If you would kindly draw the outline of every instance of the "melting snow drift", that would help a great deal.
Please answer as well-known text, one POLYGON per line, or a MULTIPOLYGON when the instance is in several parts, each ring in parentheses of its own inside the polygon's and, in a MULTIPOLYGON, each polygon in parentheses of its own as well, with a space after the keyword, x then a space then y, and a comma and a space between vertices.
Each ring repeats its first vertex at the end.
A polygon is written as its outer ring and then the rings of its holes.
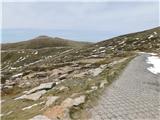
POLYGON ((160 58, 156 56, 150 56, 149 58, 148 56, 147 62, 148 64, 152 64, 154 66, 147 68, 147 69, 154 74, 156 74, 160 73, 160 58))

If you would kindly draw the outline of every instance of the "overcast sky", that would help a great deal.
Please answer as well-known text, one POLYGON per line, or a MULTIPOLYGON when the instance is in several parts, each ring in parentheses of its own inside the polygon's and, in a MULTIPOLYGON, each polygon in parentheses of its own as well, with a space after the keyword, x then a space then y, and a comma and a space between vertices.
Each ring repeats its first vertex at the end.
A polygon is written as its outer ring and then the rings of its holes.
POLYGON ((127 1, 115 2, 108 1, 104 2, 48 2, 5 2, 3 3, 2 16, 2 42, 14 42, 23 40, 27 40, 40 35, 47 35, 55 37, 61 37, 74 40, 87 41, 95 42, 113 37, 119 35, 143 30, 152 28, 158 26, 159 6, 158 0, 148 1, 142 2, 135 1, 131 2, 127 1))

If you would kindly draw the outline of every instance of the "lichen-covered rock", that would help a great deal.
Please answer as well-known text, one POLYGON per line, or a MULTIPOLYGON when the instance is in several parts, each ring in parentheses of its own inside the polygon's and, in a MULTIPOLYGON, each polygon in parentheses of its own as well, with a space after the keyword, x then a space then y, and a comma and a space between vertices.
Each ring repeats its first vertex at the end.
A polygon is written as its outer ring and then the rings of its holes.
POLYGON ((48 96, 47 99, 46 105, 47 107, 51 105, 58 99, 59 99, 59 96, 48 96))
POLYGON ((57 106, 52 107, 54 108, 49 108, 48 110, 44 112, 44 115, 48 117, 49 119, 54 120, 71 120, 69 113, 69 109, 61 105, 57 106))
POLYGON ((48 83, 44 83, 39 85, 39 86, 32 89, 27 92, 27 94, 30 94, 36 92, 36 91, 45 90, 51 89, 52 87, 56 85, 56 83, 54 82, 50 82, 48 83))
POLYGON ((52 120, 47 117, 43 115, 38 115, 28 120, 52 120))
POLYGON ((43 91, 39 91, 32 94, 26 95, 25 95, 20 99, 25 99, 32 100, 36 101, 37 100, 44 94, 46 93, 46 90, 41 90, 43 91))

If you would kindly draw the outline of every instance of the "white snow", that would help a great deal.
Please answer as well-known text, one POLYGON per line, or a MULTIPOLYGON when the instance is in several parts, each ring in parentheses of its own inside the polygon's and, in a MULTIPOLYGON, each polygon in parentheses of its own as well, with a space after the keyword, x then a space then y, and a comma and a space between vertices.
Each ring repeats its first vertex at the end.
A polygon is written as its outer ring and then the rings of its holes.
POLYGON ((147 68, 147 69, 154 74, 156 74, 160 73, 160 58, 156 56, 151 56, 147 58, 147 62, 148 64, 152 64, 154 66, 147 68))

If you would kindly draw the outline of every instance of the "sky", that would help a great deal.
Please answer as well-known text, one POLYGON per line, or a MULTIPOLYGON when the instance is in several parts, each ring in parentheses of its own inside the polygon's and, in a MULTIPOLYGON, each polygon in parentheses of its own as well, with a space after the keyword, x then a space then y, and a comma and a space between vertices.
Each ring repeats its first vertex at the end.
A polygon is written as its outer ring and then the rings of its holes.
POLYGON ((158 0, 147 1, 129 0, 120 1, 110 0, 103 0, 99 2, 95 0, 86 2, 82 0, 81 2, 77 0, 77 2, 70 1, 60 0, 60 2, 56 1, 50 1, 52 0, 44 1, 42 0, 38 2, 35 0, 21 0, 21 2, 12 0, 5 0, 2 4, 2 31, 1 42, 5 43, 12 42, 16 42, 21 41, 28 40, 41 35, 46 35, 54 37, 60 37, 73 40, 81 41, 96 42, 114 37, 120 35, 140 31, 152 28, 159 26, 159 12, 158 14, 159 5, 158 0))

